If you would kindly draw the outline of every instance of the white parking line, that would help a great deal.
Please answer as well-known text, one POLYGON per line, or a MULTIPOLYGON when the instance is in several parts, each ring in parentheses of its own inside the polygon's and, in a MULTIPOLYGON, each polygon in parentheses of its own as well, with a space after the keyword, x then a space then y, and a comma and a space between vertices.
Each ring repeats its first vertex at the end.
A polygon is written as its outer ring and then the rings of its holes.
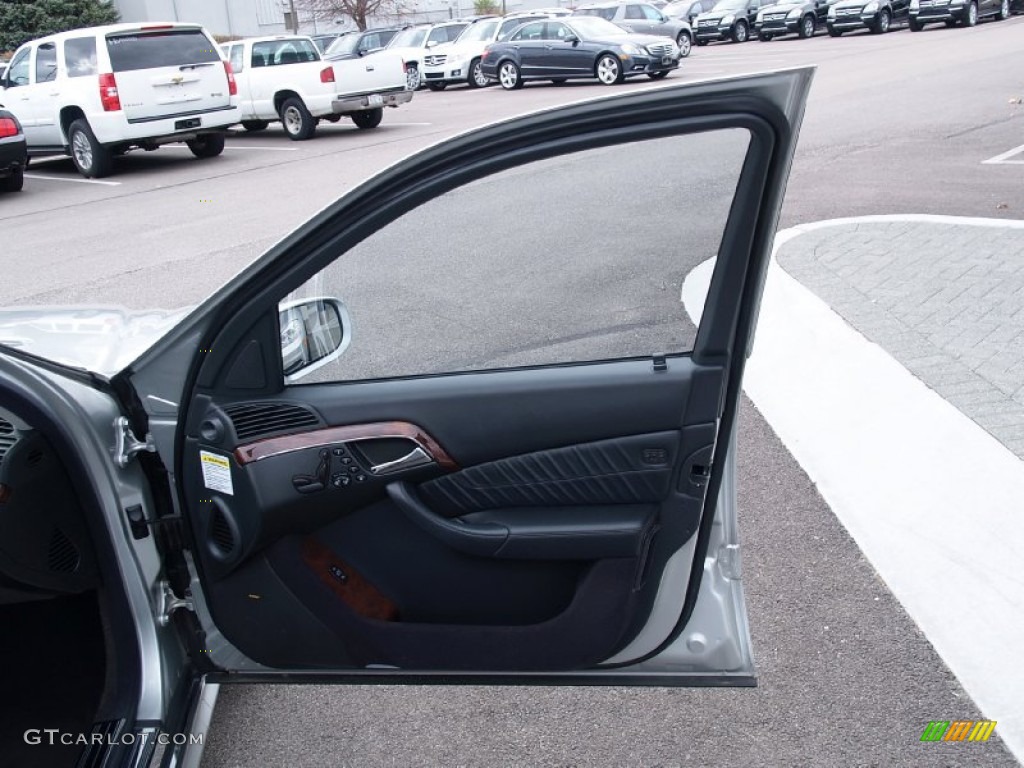
POLYGON ((987 160, 982 161, 982 164, 1017 164, 1024 165, 1024 159, 1010 160, 1011 157, 1024 153, 1024 144, 987 160))
POLYGON ((105 181, 92 179, 41 175, 26 173, 24 175, 25 179, 58 181, 93 184, 111 186, 119 186, 122 182, 110 181, 105 181))

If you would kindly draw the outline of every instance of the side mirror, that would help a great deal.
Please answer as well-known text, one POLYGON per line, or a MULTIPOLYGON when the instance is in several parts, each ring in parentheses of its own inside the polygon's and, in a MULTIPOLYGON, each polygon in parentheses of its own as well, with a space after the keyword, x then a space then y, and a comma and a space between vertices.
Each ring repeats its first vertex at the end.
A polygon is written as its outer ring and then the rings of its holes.
POLYGON ((573 35, 571 35, 564 38, 564 42, 570 43, 574 45, 580 42, 579 38, 573 35))
POLYGON ((662 14, 660 18, 661 18, 661 22, 664 23, 669 21, 669 17, 665 16, 667 15, 662 14))
POLYGON ((351 324, 345 305, 338 299, 325 297, 280 303, 279 308, 279 322, 282 360, 286 383, 292 383, 339 357, 351 342, 351 324))
POLYGON ((433 41, 428 41, 426 44, 426 48, 432 48, 438 45, 438 41, 435 41, 431 40, 433 41))

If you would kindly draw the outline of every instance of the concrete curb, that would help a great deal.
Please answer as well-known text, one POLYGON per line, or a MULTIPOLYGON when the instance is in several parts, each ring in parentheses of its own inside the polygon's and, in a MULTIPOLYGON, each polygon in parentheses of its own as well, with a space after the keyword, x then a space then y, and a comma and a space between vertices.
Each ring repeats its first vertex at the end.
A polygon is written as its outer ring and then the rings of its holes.
MULTIPOLYGON (((876 570, 987 717, 998 721, 997 733, 1017 759, 1024 761, 1024 644, 1024 576, 1019 566, 1024 548, 1024 462, 892 358, 883 348, 868 340, 772 261, 754 347, 745 378, 745 390, 811 479, 876 570)), ((803 225, 779 232, 774 249, 807 232, 831 226, 887 221, 925 221, 983 226, 1024 227, 1024 222, 911 215, 840 219, 803 225)), ((683 302, 696 323, 713 267, 711 260, 689 273, 683 287, 683 302)), ((935 713, 936 720, 959 720, 958 712, 935 713)))

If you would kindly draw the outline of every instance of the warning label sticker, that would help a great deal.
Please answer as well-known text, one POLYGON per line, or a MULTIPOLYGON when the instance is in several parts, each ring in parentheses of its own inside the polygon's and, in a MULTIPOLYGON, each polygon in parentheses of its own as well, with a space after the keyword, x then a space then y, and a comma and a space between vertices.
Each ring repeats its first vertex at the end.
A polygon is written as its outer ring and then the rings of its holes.
POLYGON ((208 489, 221 492, 233 496, 230 459, 226 457, 204 451, 200 451, 200 455, 204 485, 208 489))

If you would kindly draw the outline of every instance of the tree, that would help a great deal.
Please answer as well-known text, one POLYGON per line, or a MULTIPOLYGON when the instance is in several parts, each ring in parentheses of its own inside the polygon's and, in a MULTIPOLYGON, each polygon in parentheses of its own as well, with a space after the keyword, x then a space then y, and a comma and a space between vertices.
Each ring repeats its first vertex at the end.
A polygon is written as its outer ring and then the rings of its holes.
POLYGON ((340 18, 351 18, 359 30, 366 30, 369 18, 376 17, 399 16, 408 10, 405 0, 294 0, 295 7, 309 17, 318 20, 328 20, 333 21, 340 18))
POLYGON ((0 0, 0 50, 12 50, 30 40, 46 35, 84 27, 115 23, 119 20, 119 14, 109 0, 0 0))
POLYGON ((478 15, 492 15, 500 13, 500 7, 496 1, 497 0, 473 0, 474 12, 478 15))

